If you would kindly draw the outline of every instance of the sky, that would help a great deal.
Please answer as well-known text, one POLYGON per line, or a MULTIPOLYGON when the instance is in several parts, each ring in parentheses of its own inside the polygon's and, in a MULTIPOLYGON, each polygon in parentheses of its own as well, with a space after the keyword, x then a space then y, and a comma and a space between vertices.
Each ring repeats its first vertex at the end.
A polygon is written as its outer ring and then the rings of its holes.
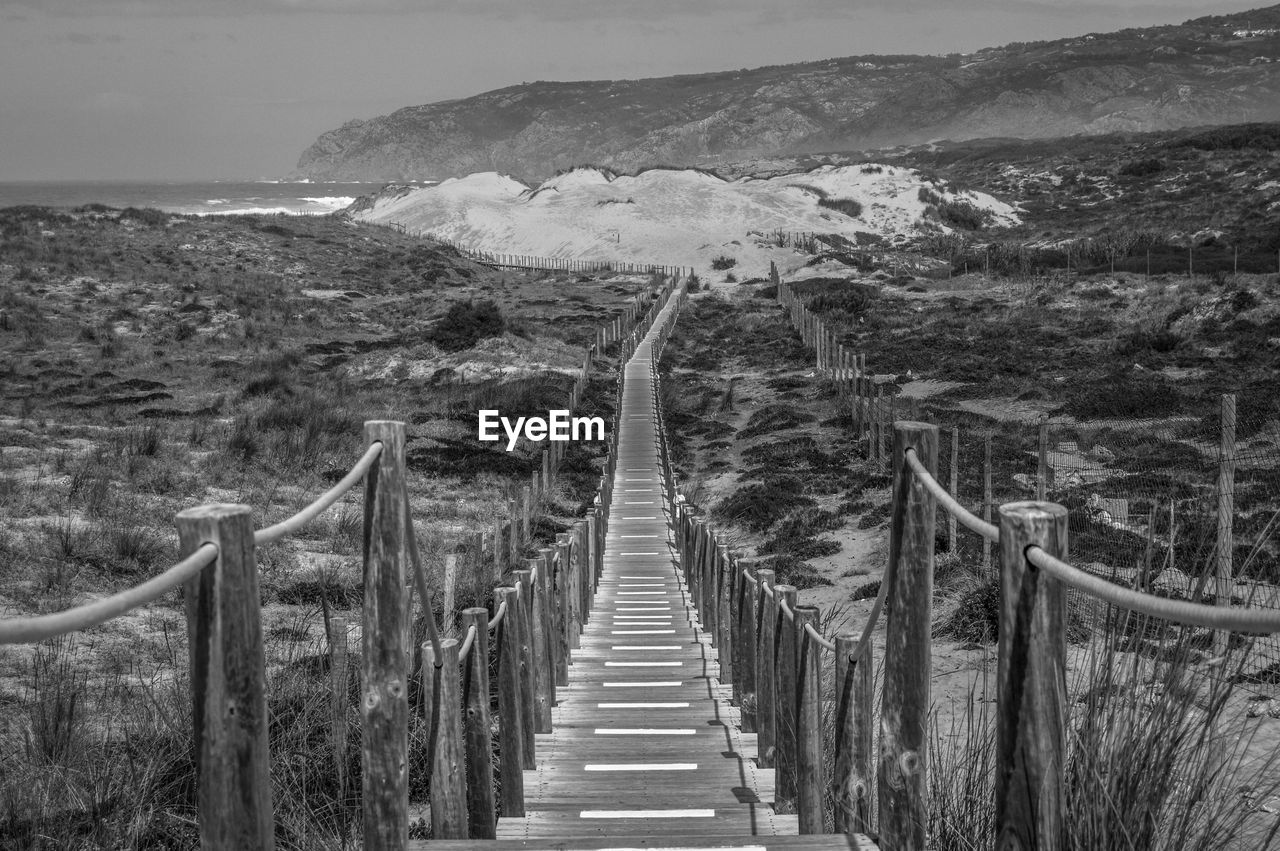
POLYGON ((0 181, 246 179, 286 176, 316 136, 347 121, 534 80, 615 79, 734 69, 870 53, 965 53, 988 46, 1166 23, 1250 8, 1239 1, 1033 0, 0 0, 0 181))

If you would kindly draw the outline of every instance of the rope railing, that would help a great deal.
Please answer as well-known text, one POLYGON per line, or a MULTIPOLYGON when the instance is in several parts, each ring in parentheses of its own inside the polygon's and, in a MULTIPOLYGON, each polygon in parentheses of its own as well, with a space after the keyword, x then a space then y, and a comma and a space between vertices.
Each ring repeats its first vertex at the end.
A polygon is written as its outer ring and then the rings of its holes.
POLYGON ((59 612, 41 615, 0 619, 0 645, 38 643, 71 632, 88 629, 111 620, 158 599, 198 575, 204 569, 215 562, 219 551, 218 545, 207 543, 159 575, 131 588, 102 599, 59 612))
POLYGON ((379 442, 370 445, 355 465, 340 481, 310 504, 287 519, 254 532, 254 543, 259 546, 276 541, 299 530, 334 504, 356 484, 362 480, 379 456, 383 445, 379 442))
POLYGON ((458 653, 459 662, 462 663, 466 661, 468 655, 475 643, 478 632, 475 626, 472 625, 468 627, 466 635, 458 653))
MULTIPOLYGON (((212 505, 185 510, 177 516, 181 559, 163 573, 117 594, 57 613, 0 619, 0 644, 32 643, 105 623, 183 586, 186 595, 195 693, 205 695, 195 740, 206 749, 197 762, 201 826, 237 823, 236 847, 265 849, 273 844, 265 672, 255 547, 286 539, 334 505, 362 480, 366 482, 362 685, 363 846, 370 849, 405 848, 408 826, 405 743, 409 716, 406 677, 420 676, 426 706, 433 707, 432 822, 436 838, 493 838, 496 820, 489 712, 489 633, 495 629, 498 660, 503 816, 523 815, 522 771, 534 768, 533 737, 544 717, 532 710, 536 667, 540 705, 549 711, 543 688, 561 674, 599 579, 617 451, 615 428, 593 507, 528 574, 531 587, 497 588, 492 618, 485 607, 464 610, 464 640, 443 637, 434 617, 430 585, 414 527, 406 473, 405 424, 388 421, 365 422, 366 449, 352 468, 334 485, 287 519, 255 531, 246 506, 212 505), (427 633, 418 672, 404 670, 410 653, 412 597, 418 596, 427 633), (547 627, 547 642, 531 641, 538 623, 547 627), (240 790, 233 801, 218 796, 224 789, 240 790), (465 745, 461 707, 467 705, 465 745), (470 672, 464 684, 458 675, 462 665, 470 672), (455 767, 466 763, 466 784, 455 767)), ((684 293, 670 280, 650 306, 638 296, 610 324, 600 328, 570 394, 570 409, 582 399, 593 357, 614 345, 624 365, 661 314, 664 303, 679 304, 684 293)), ((334 759, 341 797, 347 795, 347 619, 325 615, 331 658, 334 759)), ((531 509, 548 492, 564 447, 554 443, 542 454, 542 469, 525 488, 510 526, 511 563, 531 537, 531 509)), ((500 571, 505 556, 500 523, 494 535, 494 563, 500 571)), ((619 370, 615 411, 620 416, 624 370, 619 370)))
POLYGON ((1216 606, 1162 597, 1124 587, 1081 570, 1054 556, 1037 546, 1030 546, 1025 553, 1028 562, 1064 584, 1110 604, 1143 614, 1186 625, 1239 633, 1264 634, 1280 633, 1280 610, 1225 606, 1216 606))
MULTIPOLYGON (((206 544, 162 573, 133 587, 96 601, 46 615, 0 618, 0 645, 38 643, 67 633, 85 630, 102 624, 158 599, 194 577, 217 559, 217 545, 206 544)), ((259 545, 273 542, 300 529, 331 506, 364 476, 381 451, 381 443, 375 443, 369 447, 353 468, 340 481, 310 504, 286 520, 254 532, 254 544, 259 545)))
POLYGON ((498 607, 494 615, 488 622, 487 627, 489 631, 495 630, 503 621, 508 611, 508 604, 504 600, 498 607))
MULTIPOLYGON (((996 785, 998 836, 1060 835, 1062 824, 1050 824, 1044 834, 1020 801, 1058 800, 1062 794, 1064 754, 1054 750, 1065 738, 1065 588, 1138 613, 1213 630, 1259 634, 1280 631, 1280 612, 1229 607, 1220 597, 1218 606, 1174 600, 1120 586, 1067 563, 1067 509, 1045 501, 999 505, 997 524, 971 513, 937 478, 938 427, 925 423, 899 420, 870 392, 861 356, 844 351, 828 328, 784 285, 778 297, 806 343, 816 349, 819 368, 858 389, 840 401, 854 405, 855 428, 868 430, 870 459, 889 470, 892 497, 887 564, 876 597, 860 635, 823 636, 815 608, 795 604, 795 589, 775 581, 773 571, 738 566, 719 533, 681 499, 671 499, 681 567, 701 623, 721 655, 720 675, 741 708, 743 730, 757 733, 761 767, 774 767, 778 800, 794 800, 802 834, 824 830, 823 794, 832 789, 836 830, 865 832, 875 828, 883 848, 924 848, 929 820, 927 781, 934 549, 939 510, 997 550, 1001 574, 998 728, 1014 739, 999 748, 996 785), (806 646, 832 651, 836 668, 835 759, 830 783, 813 759, 824 745, 811 720, 822 708, 812 683, 820 671, 820 653, 803 651, 806 646), (883 617, 885 648, 880 714, 874 713, 873 636, 883 617), (879 748, 873 747, 876 728, 881 734, 879 748)), ((1045 818, 1060 819, 1061 809, 1044 812, 1045 818)))
POLYGON ((962 526, 994 543, 999 541, 999 528, 981 519, 968 510, 935 479, 924 467, 914 450, 910 450, 905 453, 905 462, 924 487, 931 493, 941 508, 954 515, 962 526))
POLYGON ((425 614, 425 621, 434 658, 437 666, 443 664, 443 659, 439 629, 434 616, 429 584, 423 563, 412 518, 410 498, 406 485, 403 491, 405 531, 412 570, 413 586, 420 598, 420 604, 425 614))
POLYGON ((836 650, 836 643, 827 639, 810 623, 805 623, 803 627, 805 631, 819 646, 828 651, 834 653, 836 650))

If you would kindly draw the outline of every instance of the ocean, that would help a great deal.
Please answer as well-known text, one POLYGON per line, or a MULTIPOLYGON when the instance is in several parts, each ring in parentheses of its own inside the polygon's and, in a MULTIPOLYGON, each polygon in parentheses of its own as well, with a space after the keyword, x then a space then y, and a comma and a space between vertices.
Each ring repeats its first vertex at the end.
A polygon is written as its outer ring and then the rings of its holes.
POLYGON ((259 213, 264 214, 327 214, 345 208, 359 196, 375 192, 386 184, 277 181, 165 182, 0 182, 0 208, 16 205, 36 205, 54 207, 74 207, 94 203, 116 208, 154 208, 173 213, 206 215, 259 213))

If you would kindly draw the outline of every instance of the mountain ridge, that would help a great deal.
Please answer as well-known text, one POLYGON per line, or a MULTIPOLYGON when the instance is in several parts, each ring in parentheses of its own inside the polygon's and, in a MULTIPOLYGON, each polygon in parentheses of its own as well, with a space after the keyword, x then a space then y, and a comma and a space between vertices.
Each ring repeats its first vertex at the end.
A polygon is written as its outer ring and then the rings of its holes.
POLYGON ((500 171, 536 182, 573 165, 596 162, 621 171, 672 163, 713 167, 720 162, 776 154, 796 154, 988 137, 1039 138, 1280 119, 1280 11, 1277 6, 1231 15, 1200 18, 1185 23, 989 48, 971 54, 858 56, 740 70, 616 81, 534 81, 458 99, 402 108, 384 116, 348 122, 320 136, 300 157, 296 174, 312 178, 376 180, 440 179, 480 171, 500 171))

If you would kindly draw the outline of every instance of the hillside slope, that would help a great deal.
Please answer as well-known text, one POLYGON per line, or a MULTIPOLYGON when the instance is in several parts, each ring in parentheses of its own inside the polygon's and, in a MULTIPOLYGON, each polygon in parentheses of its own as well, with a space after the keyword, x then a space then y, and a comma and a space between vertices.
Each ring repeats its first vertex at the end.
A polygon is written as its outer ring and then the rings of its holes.
POLYGON ((998 136, 1025 138, 1155 130, 1280 117, 1280 22, 1280 6, 1240 14, 1049 42, 1011 44, 963 56, 865 56, 730 72, 623 81, 535 82, 451 101, 404 108, 384 117, 353 121, 323 135, 300 156, 297 174, 318 179, 393 180, 447 177, 494 170, 538 181, 574 164, 597 162, 625 171, 663 163, 710 165, 748 157, 998 136))

